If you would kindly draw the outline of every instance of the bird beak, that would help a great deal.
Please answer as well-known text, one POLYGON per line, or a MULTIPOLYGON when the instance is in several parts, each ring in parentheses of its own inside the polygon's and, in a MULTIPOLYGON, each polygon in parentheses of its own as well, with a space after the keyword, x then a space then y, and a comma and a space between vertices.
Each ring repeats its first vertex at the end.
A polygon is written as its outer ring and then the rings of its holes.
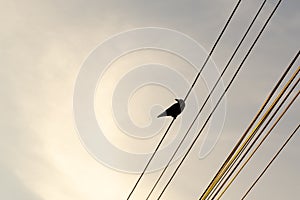
POLYGON ((179 99, 174 99, 178 102, 179 102, 179 99))

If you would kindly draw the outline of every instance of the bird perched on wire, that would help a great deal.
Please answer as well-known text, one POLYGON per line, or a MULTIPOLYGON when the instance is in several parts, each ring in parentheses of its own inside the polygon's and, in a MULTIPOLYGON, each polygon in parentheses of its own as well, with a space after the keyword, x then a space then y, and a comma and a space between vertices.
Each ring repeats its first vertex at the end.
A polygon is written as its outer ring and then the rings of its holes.
POLYGON ((163 117, 166 116, 170 116, 174 118, 175 118, 182 112, 185 107, 185 103, 184 100, 180 99, 174 99, 178 102, 174 104, 164 111, 164 112, 157 116, 157 118, 163 117))

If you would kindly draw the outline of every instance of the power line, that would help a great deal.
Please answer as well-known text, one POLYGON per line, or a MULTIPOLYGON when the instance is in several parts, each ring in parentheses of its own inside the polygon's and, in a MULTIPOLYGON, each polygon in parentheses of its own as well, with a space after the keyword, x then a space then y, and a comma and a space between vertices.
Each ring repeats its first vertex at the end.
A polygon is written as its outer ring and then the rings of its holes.
MULTIPOLYGON (((203 193, 203 194, 207 192, 208 188, 212 185, 213 182, 216 178, 221 172, 223 168, 227 165, 229 161, 232 157, 247 135, 251 128, 254 124, 266 106, 271 99, 282 82, 290 70, 297 59, 300 53, 300 51, 298 51, 298 52, 280 78, 277 83, 272 90, 261 107, 258 112, 253 119, 250 124, 245 131, 242 136, 237 143, 229 155, 210 183, 206 189, 203 193)), ((228 171, 227 170, 224 176, 222 176, 222 177, 216 186, 212 191, 208 197, 210 197, 215 190, 219 185, 220 183, 227 174, 228 171)), ((229 171, 231 169, 232 165, 229 167, 229 171)))
MULTIPOLYGON (((215 199, 216 197, 216 196, 224 186, 225 184, 232 175, 233 173, 237 168, 240 164, 242 160, 243 160, 250 150, 255 143, 266 128, 277 113, 290 94, 297 85, 299 81, 299 78, 298 81, 297 81, 289 92, 281 103, 263 128, 255 139, 247 150, 236 165, 235 166, 228 176, 226 175, 229 174, 228 173, 234 165, 235 163, 239 158, 239 156, 241 155, 240 153, 238 157, 230 167, 222 178, 219 182, 220 184, 223 181, 224 182, 222 184, 216 192, 212 199, 215 199), (224 181, 222 179, 226 177, 227 176, 227 177, 224 181)), ((218 188, 219 184, 218 185, 214 188, 218 188)), ((213 190, 211 194, 214 192, 213 190)))
MULTIPOLYGON (((243 143, 234 154, 229 160, 227 163, 223 164, 224 167, 219 170, 220 172, 216 177, 218 178, 214 179, 213 178, 214 185, 215 183, 214 187, 216 187, 216 183, 219 183, 228 172, 239 157, 241 154, 245 149, 251 140, 267 118, 285 92, 297 75, 299 73, 300 67, 294 72, 294 73, 292 76, 281 91, 265 113, 262 118, 255 127, 250 134, 243 143)), ((211 189, 210 194, 212 190, 213 189, 211 189)), ((295 60, 294 58, 293 62, 295 60)))
POLYGON ((203 104, 195 118, 184 136, 174 152, 169 160, 167 164, 161 173, 159 177, 155 183, 147 197, 148 200, 149 198, 156 187, 158 183, 167 169, 170 164, 181 146, 183 142, 187 136, 190 130, 194 124, 196 120, 202 111, 219 82, 223 76, 225 72, 231 63, 231 62, 236 54, 241 45, 248 34, 250 30, 257 18, 259 14, 264 6, 266 2, 266 0, 264 0, 263 4, 260 7, 250 24, 239 43, 234 51, 226 65, 221 74, 217 80, 209 94, 203 104))
MULTIPOLYGON (((257 141, 267 127, 273 119, 282 106, 298 84, 300 79, 299 77, 297 81, 298 82, 296 82, 285 97, 281 103, 277 108, 268 121, 264 127, 257 136, 252 143, 245 153, 243 155, 237 164, 228 176, 220 187, 217 191, 213 197, 213 199, 215 199, 217 195, 224 186, 229 179, 240 164, 242 161, 246 156, 257 141)), ((247 163, 260 146, 271 132, 288 109, 289 109, 290 106, 294 101, 298 95, 298 93, 288 106, 278 118, 274 124, 271 128, 267 133, 258 146, 254 151, 249 157, 238 172, 223 191, 222 194, 217 198, 219 199, 227 189, 236 177, 240 172, 241 170, 247 163)))
MULTIPOLYGON (((227 21, 221 32, 213 46, 209 54, 199 72, 196 77, 187 94, 184 99, 185 102, 195 84, 197 81, 206 64, 211 56, 219 41, 222 36, 227 28, 232 18, 235 13, 241 2, 241 0, 239 0, 236 5, 234 9, 231 13, 230 16, 227 21)), ((131 196, 136 188, 141 179, 145 173, 150 163, 154 157, 156 153, 164 139, 173 123, 175 120, 175 118, 173 118, 173 119, 166 131, 161 139, 154 152, 150 158, 138 179, 135 184, 133 188, 129 194, 127 198, 127 200, 129 200, 131 196)))
POLYGON ((219 99, 217 103, 211 112, 204 124, 188 149, 186 153, 183 157, 181 161, 175 170, 167 183, 160 194, 158 198, 159 200, 163 194, 170 183, 174 177, 180 167, 184 161, 190 151, 201 134, 203 130, 207 124, 212 115, 218 106, 222 99, 225 94, 231 85, 233 81, 237 75, 241 68, 244 63, 255 45, 265 28, 269 21, 271 17, 274 13, 274 10, 268 19, 265 23, 263 27, 256 38, 243 59, 235 73, 230 82, 219 99))
POLYGON ((220 34, 213 46, 203 65, 196 77, 191 87, 187 93, 185 99, 184 97, 184 101, 186 100, 195 84, 197 81, 200 75, 208 61, 212 54, 214 50, 220 39, 225 31, 225 30, 229 24, 229 23, 231 20, 236 11, 239 6, 241 2, 241 0, 239 0, 236 5, 230 16, 227 21, 220 34))
POLYGON ((245 198, 249 193, 255 185, 264 174, 273 162, 278 156, 288 143, 290 140, 294 135, 296 133, 300 126, 300 125, 299 123, 297 127, 289 137, 281 147, 272 159, 265 168, 255 181, 253 183, 242 198, 241 200, 244 200, 245 198))
POLYGON ((139 182, 144 174, 150 163, 154 157, 157 151, 162 143, 162 142, 166 136, 170 128, 175 120, 175 118, 173 118, 173 119, 169 125, 167 129, 157 146, 154 152, 151 156, 145 167, 143 171, 140 175, 138 179, 130 193, 128 197, 127 196, 127 200, 129 200, 129 199, 137 186, 139 182))
MULTIPOLYGON (((224 175, 224 172, 229 168, 227 167, 231 165, 229 164, 228 166, 226 162, 224 166, 226 169, 223 168, 222 167, 220 171, 211 182, 208 187, 207 187, 205 191, 201 196, 200 198, 201 200, 206 199, 216 185, 218 183, 222 176, 222 172, 224 175)), ((263 28, 262 28, 254 42, 250 48, 250 49, 246 55, 249 55, 253 47, 262 33, 272 17, 280 4, 282 1, 283 0, 279 0, 277 4, 268 18, 264 24, 263 28)), ((245 59, 244 59, 242 63, 243 63, 245 59)), ((231 161, 230 161, 231 163, 233 162, 231 161)))
POLYGON ((250 160, 253 156, 255 153, 263 143, 265 140, 281 119, 283 116, 294 102, 298 96, 299 94, 299 90, 298 92, 291 101, 281 114, 276 120, 273 125, 261 141, 254 150, 243 164, 241 167, 234 176, 229 182, 224 189, 217 198, 217 200, 219 200, 227 190, 229 187, 233 182, 242 170, 250 160))

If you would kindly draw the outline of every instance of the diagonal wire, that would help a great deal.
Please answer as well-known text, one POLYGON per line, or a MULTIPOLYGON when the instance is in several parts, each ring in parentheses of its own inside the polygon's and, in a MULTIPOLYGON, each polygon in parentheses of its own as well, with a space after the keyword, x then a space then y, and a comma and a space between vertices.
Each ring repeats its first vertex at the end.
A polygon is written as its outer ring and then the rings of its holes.
POLYGON ((238 50, 248 34, 253 25, 266 2, 266 0, 264 0, 264 1, 257 12, 249 26, 243 36, 233 53, 227 63, 221 74, 217 80, 209 94, 203 104, 195 118, 179 144, 169 160, 167 164, 161 173, 159 177, 152 188, 146 199, 150 199, 149 198, 156 187, 160 180, 172 161, 188 134, 190 130, 194 124, 196 120, 202 111, 219 82, 223 76, 225 72, 231 63, 238 50))
POLYGON ((297 69, 289 80, 284 87, 280 92, 276 98, 265 113, 262 118, 251 132, 250 134, 240 147, 238 149, 232 157, 232 158, 229 159, 228 163, 223 164, 225 167, 220 170, 221 171, 217 176, 216 180, 213 179, 214 187, 216 186, 216 182, 217 184, 224 176, 233 165, 239 157, 256 133, 267 118, 278 102, 287 89, 300 71, 300 67, 297 68, 299 69, 297 69))
MULTIPOLYGON (((231 152, 217 173, 212 180, 209 185, 206 189, 203 194, 207 191, 209 187, 216 178, 220 173, 223 168, 224 168, 236 151, 248 133, 253 125, 260 115, 272 97, 281 83, 284 79, 287 74, 297 59, 300 53, 300 51, 298 51, 298 52, 285 71, 267 98, 250 124, 231 152)), ((215 191, 216 187, 218 187, 221 181, 223 180, 224 176, 223 176, 216 186, 212 191, 213 192, 215 191)), ((213 194, 211 193, 210 193, 209 197, 213 194)), ((230 170, 232 166, 232 164, 229 169, 230 170)), ((226 177, 228 171, 225 174, 226 177)))
POLYGON ((158 198, 159 200, 163 194, 170 183, 179 169, 182 164, 191 150, 194 145, 201 134, 203 130, 206 126, 213 113, 214 113, 224 96, 227 91, 233 82, 235 78, 239 72, 244 63, 250 54, 256 43, 263 32, 266 26, 270 20, 274 13, 274 12, 278 6, 279 5, 277 5, 260 31, 258 35, 252 44, 238 68, 230 81, 228 85, 219 99, 217 103, 213 109, 202 127, 196 137, 191 144, 186 153, 183 157, 179 164, 175 170, 167 183, 160 194, 158 198))
POLYGON ((241 0, 239 0, 236 5, 227 21, 220 34, 213 46, 203 65, 200 70, 195 79, 186 95, 186 97, 184 99, 185 102, 195 84, 197 81, 200 75, 207 63, 213 52, 217 45, 219 41, 226 29, 228 25, 240 4, 241 2, 241 0))
POLYGON ((249 193, 255 185, 264 174, 273 162, 278 156, 288 143, 290 140, 298 130, 300 126, 300 124, 298 124, 298 125, 291 135, 289 137, 277 152, 275 155, 265 168, 255 181, 253 183, 242 198, 241 200, 244 200, 245 198, 249 193))
POLYGON ((300 92, 299 90, 297 93, 288 105, 281 114, 276 120, 270 129, 258 145, 254 150, 243 164, 241 167, 230 181, 226 186, 222 192, 220 194, 217 199, 218 200, 219 200, 229 187, 242 170, 246 165, 255 153, 263 143, 267 137, 268 137, 271 132, 275 127, 293 103, 294 103, 300 92))
MULTIPOLYGON (((241 155, 240 153, 231 165, 229 167, 229 168, 222 177, 218 183, 214 188, 208 197, 208 199, 215 199, 216 195, 220 192, 221 189, 227 181, 232 174, 233 172, 237 167, 248 152, 251 149, 248 149, 247 152, 246 152, 238 163, 233 170, 225 180, 223 183, 222 183, 223 179, 227 176, 229 172, 232 168, 237 160, 238 160, 241 155), (211 197, 216 190, 217 190, 216 194, 211 198, 211 197), (222 184, 220 187, 221 182, 222 184), (218 190, 216 189, 219 188, 218 190)), ((265 125, 263 129, 260 133, 259 135, 261 135, 261 134, 265 129, 270 122, 271 119, 273 119, 274 115, 278 112, 278 107, 277 110, 276 109, 275 114, 273 114, 270 120, 269 119, 266 125, 265 125)), ((294 89, 298 83, 299 81, 299 79, 298 78, 297 84, 294 85, 293 88, 294 89)), ((246 137, 246 134, 249 132, 247 131, 244 133, 246 137)), ((293 62, 292 62, 288 69, 291 67, 293 62)), ((246 147, 241 150, 244 151, 246 147)), ((285 101, 287 97, 283 100, 284 101, 285 101)), ((253 135, 251 138, 252 138, 255 136, 253 135)), ((237 146, 240 144, 238 143, 236 146, 237 146)), ((282 105, 278 106, 281 107, 282 105)), ((243 137, 241 138, 244 138, 244 134, 243 137)), ((289 94, 291 92, 290 90, 289 94)), ((248 142, 247 145, 249 144, 248 142)))
POLYGON ((175 119, 174 117, 173 119, 168 127, 160 141, 157 146, 154 152, 151 156, 145 167, 143 171, 140 175, 134 186, 129 195, 127 198, 127 200, 129 200, 129 199, 137 186, 139 182, 144 174, 150 163, 154 157, 157 151, 162 143, 168 132, 173 123, 174 123, 175 119))
MULTIPOLYGON (((250 148, 252 148, 253 144, 257 141, 258 138, 266 128, 271 121, 274 117, 276 113, 277 113, 279 109, 286 100, 287 98, 298 83, 299 82, 299 78, 297 82, 297 83, 296 83, 284 99, 283 101, 276 110, 275 112, 268 121, 267 123, 253 142, 252 144, 244 154, 237 164, 228 176, 226 175, 228 174, 228 173, 231 169, 241 154, 239 154, 239 155, 232 165, 230 167, 228 170, 222 178, 219 183, 221 183, 226 176, 228 177, 225 180, 219 188, 215 194, 212 198, 213 199, 215 199, 216 196, 220 191, 225 184, 236 169, 241 162, 245 157, 248 152, 249 152, 250 148)), ((219 184, 214 188, 217 189, 219 185, 219 184)), ((213 194, 214 190, 213 192, 210 194, 213 194)))
MULTIPOLYGON (((257 141, 259 138, 263 133, 267 127, 271 122, 282 106, 298 84, 300 80, 300 78, 298 78, 297 82, 296 82, 285 97, 277 108, 268 121, 260 132, 251 144, 250 146, 240 159, 239 161, 233 169, 216 192, 212 199, 215 199, 217 195, 224 186, 229 179, 240 164, 246 156, 257 141)), ((269 133, 268 131, 267 136, 269 133)), ((228 172, 230 170, 229 168, 228 172)), ((233 166, 232 164, 231 166, 233 166)))
MULTIPOLYGON (((211 182, 207 188, 206 188, 205 192, 201 195, 200 199, 202 200, 206 199, 216 185, 224 174, 228 168, 231 164, 232 163, 232 159, 227 161, 230 163, 228 166, 226 162, 223 169, 223 166, 220 171, 211 182)), ((264 25, 250 49, 251 50, 258 39, 267 25, 277 9, 282 1, 283 0, 279 0, 277 4, 274 8, 273 10, 266 21, 264 25)), ((254 132, 257 131, 257 130, 261 124, 262 121, 260 121, 259 126, 256 126, 254 130, 254 132)), ((248 51, 247 55, 249 53, 248 51)), ((233 156, 236 157, 236 155, 233 156)), ((235 159, 234 157, 233 161, 235 159)), ((240 152, 240 149, 239 150, 240 152)))
MULTIPOLYGON (((224 33, 237 9, 239 6, 241 2, 241 0, 239 0, 236 5, 226 23, 217 39, 212 48, 202 67, 196 77, 188 92, 184 99, 185 102, 195 84, 197 81, 206 64, 211 56, 218 43, 220 39, 224 33)), ((145 173, 150 163, 154 157, 156 153, 164 139, 173 123, 175 120, 175 118, 174 118, 167 129, 160 141, 151 157, 150 158, 142 172, 139 177, 134 186, 129 194, 127 198, 127 200, 129 200, 131 196, 136 188, 141 179, 145 173)))
MULTIPOLYGON (((228 163, 222 165, 226 167, 220 169, 220 172, 217 176, 216 180, 213 179, 214 185, 214 187, 216 187, 216 183, 219 183, 220 181, 228 171, 233 165, 239 157, 251 140, 269 115, 276 105, 289 86, 295 78, 299 72, 300 71, 300 67, 297 68, 299 69, 297 69, 289 80, 273 102, 272 104, 265 113, 262 118, 258 123, 244 142, 238 149, 232 157, 232 158, 229 159, 228 163)), ((296 55, 296 56, 297 57, 299 54, 296 55)), ((296 59, 292 60, 295 61, 295 60, 296 59)), ((292 61, 291 65, 293 63, 292 61)))

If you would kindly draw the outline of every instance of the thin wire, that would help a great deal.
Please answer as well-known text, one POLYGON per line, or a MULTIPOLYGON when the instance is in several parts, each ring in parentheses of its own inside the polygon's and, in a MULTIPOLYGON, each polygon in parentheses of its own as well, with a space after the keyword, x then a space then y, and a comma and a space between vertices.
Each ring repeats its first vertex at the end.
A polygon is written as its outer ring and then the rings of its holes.
MULTIPOLYGON (((277 113, 290 94, 296 86, 298 84, 299 80, 298 78, 298 80, 294 85, 290 91, 279 106, 278 107, 266 124, 262 130, 260 132, 256 138, 252 143, 251 145, 247 150, 239 161, 235 166, 234 168, 228 176, 227 175, 228 173, 234 165, 236 163, 234 162, 227 171, 225 175, 222 178, 219 183, 220 183, 224 180, 222 179, 227 176, 227 178, 225 180, 216 192, 212 199, 215 199, 216 196, 220 191, 226 183, 230 177, 231 177, 233 173, 237 168, 253 146, 257 140, 261 135, 266 128, 277 113)), ((238 161, 237 160, 241 154, 239 154, 238 158, 234 161, 238 161)), ((218 185, 214 188, 218 188, 219 184, 218 185)))
MULTIPOLYGON (((217 103, 213 109, 202 127, 196 137, 193 141, 188 149, 188 150, 175 170, 167 183, 160 194, 158 198, 159 200, 163 194, 170 183, 174 177, 180 167, 190 151, 201 134, 203 130, 206 126, 209 120, 216 109, 220 103, 225 94, 233 82, 233 81, 239 72, 240 70, 247 58, 250 54, 256 43, 264 30, 266 26, 270 20, 272 15, 273 15, 274 11, 272 13, 266 22, 251 46, 239 66, 229 83, 228 85, 219 99, 217 103)), ((278 5, 277 6, 278 8, 278 5)))
POLYGON ((271 112, 274 108, 280 99, 287 89, 299 72, 300 68, 300 66, 295 72, 287 83, 284 87, 280 92, 276 98, 266 112, 262 118, 255 127, 250 134, 239 148, 234 155, 229 161, 227 165, 222 169, 220 173, 214 181, 214 184, 220 181, 220 180, 224 175, 229 170, 239 157, 249 143, 266 119, 271 112))
MULTIPOLYGON (((210 184, 206 190, 202 195, 200 198, 202 200, 206 199, 209 194, 219 181, 221 177, 221 175, 220 174, 224 173, 222 168, 219 175, 218 173, 216 177, 216 178, 212 180, 211 184, 210 184)), ((260 32, 252 45, 250 49, 251 51, 254 45, 257 41, 260 36, 270 20, 274 14, 278 7, 282 1, 283 0, 279 0, 279 1, 268 18, 260 32)), ((225 171, 229 168, 228 167, 226 164, 226 168, 227 168, 225 171)), ((250 51, 248 51, 247 55, 249 55, 250 51)), ((243 59, 243 61, 242 64, 244 61, 243 59)))
POLYGON ((239 174, 256 152, 275 127, 281 119, 283 116, 294 102, 298 96, 300 92, 299 90, 296 95, 294 97, 289 104, 277 119, 274 123, 270 130, 268 132, 264 137, 260 143, 258 145, 247 159, 243 164, 240 169, 239 169, 235 175, 226 186, 222 192, 220 194, 217 199, 218 200, 219 200, 229 187, 239 174))
MULTIPOLYGON (((249 26, 242 39, 236 49, 230 60, 227 65, 231 62, 231 60, 235 54, 242 43, 246 36, 250 30, 252 26, 256 20, 258 16, 263 8, 266 2, 266 0, 264 0, 260 7, 259 8, 257 12, 249 26)), ((253 125, 255 121, 258 117, 269 100, 276 90, 278 86, 271 92, 271 93, 259 111, 255 118, 250 125, 250 127, 248 129, 249 132, 251 126, 253 125)), ((240 144, 242 141, 245 136, 244 136, 240 139, 240 144)), ((288 71, 291 66, 286 70, 285 75, 286 75, 288 71)), ((280 82, 284 79, 282 78, 280 82)), ((214 192, 214 191, 215 190, 211 191, 214 192)), ((207 197, 210 198, 210 196, 207 197)))
POLYGON ((127 200, 129 200, 129 199, 133 193, 139 182, 144 174, 150 163, 154 157, 157 151, 162 143, 168 132, 170 128, 175 120, 175 118, 173 118, 173 119, 169 125, 167 129, 157 146, 154 152, 151 156, 146 165, 143 171, 140 175, 138 179, 130 193, 128 197, 127 196, 127 200))
MULTIPOLYGON (((298 51, 298 52, 285 71, 282 75, 281 77, 263 104, 256 115, 253 119, 248 127, 231 152, 228 156, 227 158, 212 180, 209 185, 206 189, 203 194, 207 192, 208 188, 210 187, 212 183, 220 173, 221 171, 229 161, 236 151, 256 121, 276 91, 282 82, 293 65, 297 59, 300 53, 300 51, 298 51)), ((212 194, 219 185, 223 179, 225 177, 223 176, 216 186, 212 191, 208 197, 209 198, 210 198, 212 194)), ((226 176, 228 171, 226 171, 225 176, 226 176)), ((229 169, 230 170, 232 166, 232 164, 229 169)))
MULTIPOLYGON (((236 5, 230 16, 227 21, 221 32, 213 46, 209 54, 199 72, 196 77, 187 94, 184 99, 185 102, 195 84, 197 81, 206 64, 211 56, 219 41, 224 33, 230 22, 232 18, 235 13, 241 2, 241 0, 239 0, 236 5)), ((127 200, 129 200, 131 196, 136 188, 141 179, 145 173, 145 172, 153 158, 160 146, 170 128, 173 123, 175 119, 175 117, 172 122, 170 124, 167 130, 164 134, 164 135, 160 141, 154 152, 149 160, 140 176, 135 184, 133 188, 129 194, 127 198, 127 200)))
POLYGON ((249 193, 255 185, 264 174, 273 162, 278 156, 288 143, 290 140, 298 130, 300 126, 300 125, 299 123, 297 127, 289 137, 281 147, 272 159, 265 168, 255 181, 253 183, 242 198, 241 200, 244 200, 245 198, 249 193))
POLYGON ((222 168, 220 173, 217 177, 216 180, 213 180, 215 185, 214 184, 214 188, 218 182, 224 177, 224 174, 227 174, 228 170, 231 169, 231 168, 236 161, 244 150, 251 140, 255 135, 264 122, 267 118, 285 92, 295 78, 299 72, 300 71, 300 67, 298 67, 298 68, 294 73, 287 83, 286 83, 284 87, 280 92, 263 116, 255 127, 250 134, 243 143, 238 149, 232 157, 226 164, 224 168, 222 168))
POLYGON ((248 34, 250 30, 257 18, 262 9, 266 2, 266 0, 264 0, 263 4, 260 7, 252 21, 247 29, 239 43, 231 56, 221 74, 216 82, 213 87, 203 104, 195 118, 179 144, 173 154, 169 160, 167 164, 161 173, 159 177, 152 188, 146 199, 149 199, 154 190, 161 179, 163 175, 172 161, 179 149, 187 136, 190 130, 194 124, 196 120, 202 111, 219 82, 223 76, 225 72, 231 63, 238 50, 248 34))
MULTIPOLYGON (((243 155, 239 161, 232 170, 225 180, 216 192, 214 196, 211 198, 215 199, 217 195, 221 190, 232 175, 246 156, 257 141, 259 138, 263 133, 267 127, 271 122, 280 109, 288 98, 298 84, 300 80, 300 78, 298 78, 297 82, 296 82, 285 97, 277 108, 263 128, 251 144, 247 150, 243 155)), ((228 172, 230 170, 229 168, 228 172)), ((227 175, 223 176, 224 177, 227 175)), ((233 166, 232 164, 231 166, 233 166)))
POLYGON ((241 0, 239 0, 236 5, 234 9, 231 13, 231 14, 222 30, 219 36, 213 46, 211 50, 204 63, 191 86, 184 99, 185 102, 195 84, 197 81, 200 75, 207 63, 212 54, 218 43, 225 31, 229 24, 229 23, 231 20, 236 11, 239 6, 241 2, 241 0))

